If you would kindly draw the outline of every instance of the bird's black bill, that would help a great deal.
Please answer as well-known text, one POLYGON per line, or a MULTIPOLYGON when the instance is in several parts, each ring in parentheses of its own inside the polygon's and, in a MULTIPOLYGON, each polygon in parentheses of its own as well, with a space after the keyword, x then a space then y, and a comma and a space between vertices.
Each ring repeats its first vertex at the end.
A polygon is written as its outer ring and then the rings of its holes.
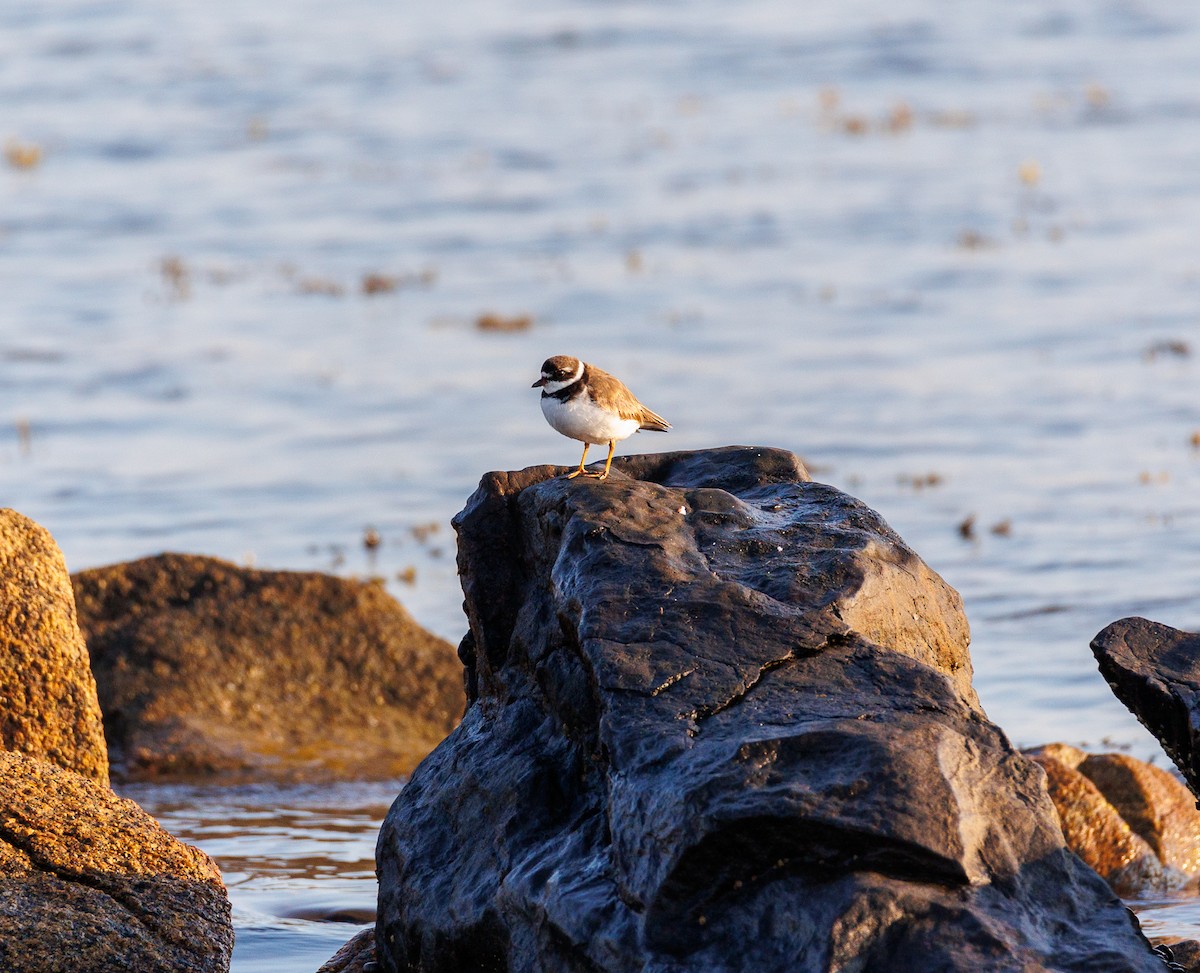
POLYGON ((546 383, 547 379, 543 377, 531 384, 531 388, 543 387, 546 383))

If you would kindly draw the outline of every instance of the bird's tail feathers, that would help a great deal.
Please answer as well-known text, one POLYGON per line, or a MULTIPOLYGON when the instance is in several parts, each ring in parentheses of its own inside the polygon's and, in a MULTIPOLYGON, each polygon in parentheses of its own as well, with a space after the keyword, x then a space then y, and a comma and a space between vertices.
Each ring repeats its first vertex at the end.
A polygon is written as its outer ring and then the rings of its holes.
POLYGON ((643 408, 642 412, 638 417, 640 424, 640 429, 644 430, 666 432, 671 428, 671 424, 661 417, 648 409, 643 408))

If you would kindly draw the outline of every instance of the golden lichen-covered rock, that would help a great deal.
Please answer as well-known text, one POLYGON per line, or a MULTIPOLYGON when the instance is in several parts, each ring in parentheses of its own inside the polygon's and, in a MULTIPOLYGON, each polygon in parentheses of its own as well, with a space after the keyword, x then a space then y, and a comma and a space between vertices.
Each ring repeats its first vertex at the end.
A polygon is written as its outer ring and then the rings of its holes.
POLYGON ((1035 752, 1030 755, 1045 769, 1049 795, 1056 808, 1068 847, 1106 880, 1118 894, 1131 896, 1150 889, 1161 889, 1182 883, 1170 879, 1181 877, 1163 868, 1163 864, 1145 840, 1135 832, 1090 780, 1075 768, 1047 753, 1035 752))
POLYGON ((95 682, 89 666, 88 651, 79 628, 71 583, 62 554, 48 531, 11 508, 0 511, 0 747, 53 763, 105 784, 108 780, 108 761, 95 682))
POLYGON ((88 638, 115 772, 129 778, 207 775, 268 777, 278 779, 385 778, 409 772, 455 724, 465 704, 460 665, 453 646, 423 629, 381 585, 307 572, 251 570, 208 557, 168 554, 78 573, 73 577, 81 625, 88 638))
POLYGON ((1135 832, 1143 838, 1165 865, 1178 869, 1193 879, 1200 875, 1200 815, 1194 797, 1185 785, 1168 771, 1124 754, 1111 753, 1088 756, 1079 766, 1079 771, 1089 778, 1135 832))
POLYGON ((157 973, 223 973, 228 970, 233 942, 230 907, 217 865, 205 854, 167 834, 140 806, 73 772, 11 752, 0 752, 0 899, 0 968, 7 973, 116 973, 153 970, 157 973))
POLYGON ((1187 786, 1167 771, 1126 754, 1089 754, 1063 744, 1050 744, 1024 751, 1046 770, 1049 794, 1057 809, 1068 846, 1108 881, 1113 890, 1124 896, 1194 885, 1200 872, 1200 813, 1187 786))

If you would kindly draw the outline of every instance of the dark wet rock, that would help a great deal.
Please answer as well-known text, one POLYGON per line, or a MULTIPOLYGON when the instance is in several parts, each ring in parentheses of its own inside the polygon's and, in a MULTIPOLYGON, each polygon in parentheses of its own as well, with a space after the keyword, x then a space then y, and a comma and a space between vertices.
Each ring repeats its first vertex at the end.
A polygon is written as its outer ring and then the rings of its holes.
POLYGON ((374 973, 378 968, 375 944, 375 929, 372 927, 361 931, 344 945, 327 961, 319 969, 316 973, 374 973))
POLYGON ((451 645, 423 630, 380 585, 311 573, 248 570, 210 558, 170 554, 78 573, 74 578, 81 627, 87 636, 116 773, 128 778, 174 775, 245 774, 293 779, 392 776, 408 772, 454 725, 464 705, 461 675, 451 645))
POLYGON ((0 748, 48 761, 107 784, 108 760, 94 678, 89 667, 87 647, 77 624, 75 602, 63 556, 48 531, 10 508, 0 511, 0 748))
POLYGON ((981 711, 971 689, 966 625, 957 596, 865 504, 809 479, 794 456, 777 450, 742 448, 624 458, 608 482, 553 479, 554 467, 487 475, 455 522, 470 631, 459 652, 471 670, 472 703, 462 723, 418 768, 387 816, 379 838, 378 956, 387 971, 796 971, 1163 970, 1113 891, 1065 847, 1041 769, 1018 753, 981 711))
POLYGON ((76 773, 11 752, 0 752, 0 939, 0 968, 7 973, 108 973, 222 973, 228 969, 233 943, 230 907, 216 864, 202 852, 173 838, 133 802, 76 773))
POLYGON ((1091 646, 1101 672, 1117 696, 1159 741, 1183 774, 1193 793, 1200 794, 1200 749, 1197 745, 1200 732, 1200 634, 1186 632, 1142 618, 1130 617, 1111 623, 1093 639, 1091 646))
MULTIPOLYGON (((630 456, 617 463, 629 493, 631 481, 649 481, 677 492, 658 491, 652 499, 623 497, 625 507, 614 507, 604 495, 580 495, 574 499, 595 500, 585 514, 596 519, 592 537, 613 542, 601 546, 606 570, 619 577, 622 570, 643 574, 646 552, 659 551, 654 568, 663 573, 659 589, 666 597, 657 630, 669 632, 670 621, 696 622, 694 605, 682 619, 670 604, 674 578, 690 581, 697 570, 723 595, 723 602, 705 606, 706 620, 721 620, 729 607, 795 619, 824 608, 864 637, 886 638, 887 647, 942 670, 965 700, 979 707, 971 682, 968 626, 959 595, 915 555, 872 509, 819 483, 801 491, 797 485, 811 480, 796 456, 778 450, 732 447, 720 450, 630 456)), ((552 567, 566 510, 548 509, 546 523, 527 528, 521 498, 522 490, 563 472, 561 467, 533 467, 523 471, 488 473, 458 520, 460 574, 467 601, 476 605, 480 614, 459 654, 484 677, 504 658, 523 578, 510 570, 526 561, 514 559, 513 542, 551 542, 555 547, 532 552, 529 567, 546 573, 552 567), (485 632, 488 640, 477 666, 472 661, 485 632)), ((618 594, 630 595, 618 582, 618 594)))
POLYGON ((1183 887, 1188 877, 1172 869, 1167 869, 1146 840, 1136 833, 1090 779, 1073 767, 1042 751, 1031 756, 1046 770, 1048 793, 1056 808, 1067 846, 1110 884, 1119 895, 1130 897, 1149 891, 1183 887))

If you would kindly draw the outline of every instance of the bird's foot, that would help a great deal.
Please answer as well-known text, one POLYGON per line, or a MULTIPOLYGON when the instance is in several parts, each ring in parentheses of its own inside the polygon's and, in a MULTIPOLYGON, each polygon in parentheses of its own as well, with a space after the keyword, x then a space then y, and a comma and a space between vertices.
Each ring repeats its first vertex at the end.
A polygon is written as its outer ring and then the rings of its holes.
POLYGON ((566 479, 573 479, 582 475, 593 475, 587 473, 582 467, 565 476, 566 479))

